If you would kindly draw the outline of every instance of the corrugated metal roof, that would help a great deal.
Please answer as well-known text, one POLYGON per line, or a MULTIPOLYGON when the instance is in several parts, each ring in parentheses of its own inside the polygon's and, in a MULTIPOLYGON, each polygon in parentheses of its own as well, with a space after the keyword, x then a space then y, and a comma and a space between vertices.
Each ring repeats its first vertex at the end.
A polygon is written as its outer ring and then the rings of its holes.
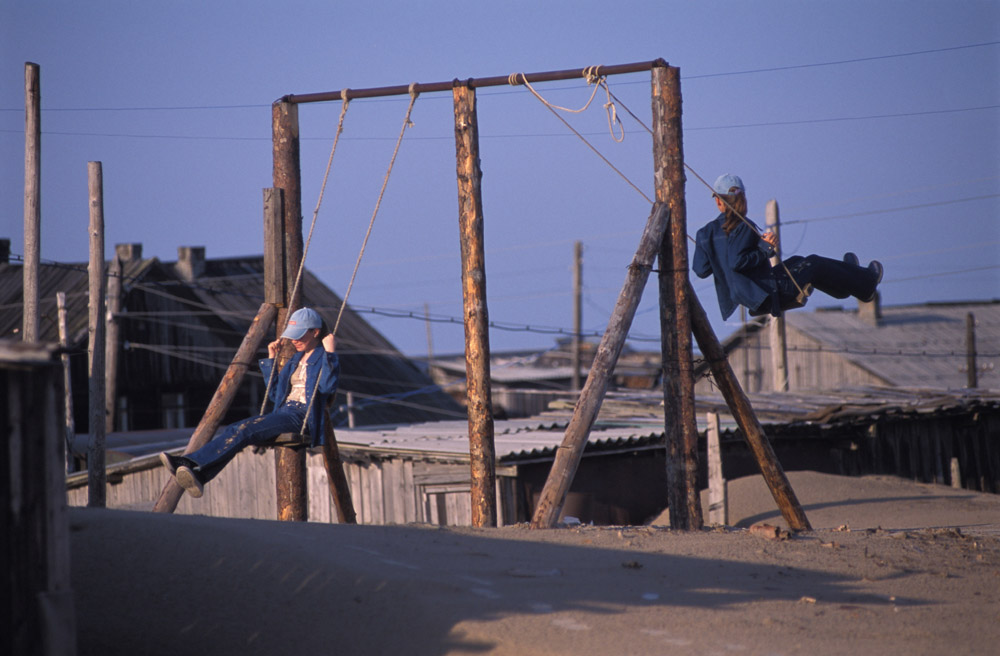
POLYGON ((787 325, 819 341, 822 346, 897 386, 932 386, 944 388, 958 388, 966 386, 966 315, 973 313, 976 321, 975 335, 980 385, 986 387, 1000 387, 1000 301, 982 303, 930 304, 882 308, 882 317, 877 326, 863 321, 856 312, 843 311, 791 312, 787 314, 787 325))

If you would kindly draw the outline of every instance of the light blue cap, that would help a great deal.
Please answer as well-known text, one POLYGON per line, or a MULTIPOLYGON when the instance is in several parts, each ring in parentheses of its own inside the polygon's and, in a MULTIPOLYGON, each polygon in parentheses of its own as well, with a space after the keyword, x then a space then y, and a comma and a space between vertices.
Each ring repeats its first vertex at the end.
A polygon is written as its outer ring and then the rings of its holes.
POLYGON ((301 308, 293 313, 281 337, 299 341, 310 329, 322 328, 322 320, 319 314, 314 310, 310 308, 301 308))
POLYGON ((741 178, 735 175, 729 174, 724 174, 717 179, 714 185, 713 190, 715 194, 724 195, 730 195, 733 188, 737 189, 741 193, 745 193, 745 189, 741 178))

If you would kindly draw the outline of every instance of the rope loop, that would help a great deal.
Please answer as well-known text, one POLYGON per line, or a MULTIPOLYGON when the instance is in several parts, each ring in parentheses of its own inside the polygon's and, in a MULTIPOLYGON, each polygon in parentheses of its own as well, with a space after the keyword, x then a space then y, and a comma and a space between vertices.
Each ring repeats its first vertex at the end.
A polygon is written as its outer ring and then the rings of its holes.
POLYGON ((523 73, 519 73, 515 72, 508 75, 508 84, 512 86, 517 86, 523 84, 527 84, 526 78, 523 73), (518 80, 518 76, 520 76, 522 81, 520 83, 518 80))

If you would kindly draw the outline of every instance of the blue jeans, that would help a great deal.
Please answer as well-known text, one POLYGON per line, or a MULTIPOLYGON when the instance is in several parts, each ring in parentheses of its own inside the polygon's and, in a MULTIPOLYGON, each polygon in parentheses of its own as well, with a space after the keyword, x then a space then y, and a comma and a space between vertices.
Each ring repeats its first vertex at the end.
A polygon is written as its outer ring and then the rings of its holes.
POLYGON ((282 433, 298 433, 303 431, 303 422, 306 412, 306 405, 289 401, 270 413, 242 420, 228 426, 218 435, 201 448, 184 456, 198 465, 200 478, 203 483, 211 480, 242 450, 249 446, 266 446, 282 433))
POLYGON ((771 290, 772 296, 753 312, 754 315, 772 313, 775 295, 782 311, 792 307, 799 290, 785 271, 786 266, 800 287, 811 284, 818 290, 835 298, 842 299, 852 296, 862 299, 870 297, 875 291, 875 274, 867 268, 816 255, 794 256, 783 261, 784 267, 780 266, 773 268, 774 281, 765 283, 771 290))

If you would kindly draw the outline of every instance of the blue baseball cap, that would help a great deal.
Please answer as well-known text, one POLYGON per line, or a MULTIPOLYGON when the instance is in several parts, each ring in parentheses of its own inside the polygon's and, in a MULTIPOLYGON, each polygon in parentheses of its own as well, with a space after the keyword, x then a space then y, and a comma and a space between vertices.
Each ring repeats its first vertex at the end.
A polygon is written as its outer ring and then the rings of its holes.
POLYGON ((745 193, 745 189, 741 178, 735 175, 729 174, 724 174, 717 179, 713 188, 714 193, 720 195, 729 195, 732 193, 731 189, 737 189, 739 193, 745 193))
POLYGON ((305 335, 308 330, 313 329, 321 328, 322 324, 322 320, 319 314, 314 310, 310 308, 301 308, 292 314, 281 337, 296 340, 300 340, 305 335))

